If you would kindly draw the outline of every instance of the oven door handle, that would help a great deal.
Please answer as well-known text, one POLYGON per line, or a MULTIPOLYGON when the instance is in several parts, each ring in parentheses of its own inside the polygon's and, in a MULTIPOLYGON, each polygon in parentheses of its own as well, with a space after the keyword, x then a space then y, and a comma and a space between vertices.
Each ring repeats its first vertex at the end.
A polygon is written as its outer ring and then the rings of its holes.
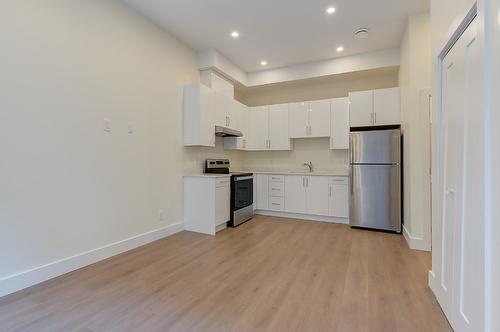
POLYGON ((236 182, 240 181, 249 180, 253 179, 253 176, 247 176, 243 177, 235 177, 234 180, 236 182))

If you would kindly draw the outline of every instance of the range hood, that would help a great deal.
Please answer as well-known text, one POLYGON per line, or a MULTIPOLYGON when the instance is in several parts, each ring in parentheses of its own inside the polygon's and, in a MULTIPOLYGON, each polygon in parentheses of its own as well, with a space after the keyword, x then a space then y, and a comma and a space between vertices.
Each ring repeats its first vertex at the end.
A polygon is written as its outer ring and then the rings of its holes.
POLYGON ((243 136, 242 132, 241 132, 237 130, 221 126, 215 126, 215 136, 220 137, 241 137, 243 136))

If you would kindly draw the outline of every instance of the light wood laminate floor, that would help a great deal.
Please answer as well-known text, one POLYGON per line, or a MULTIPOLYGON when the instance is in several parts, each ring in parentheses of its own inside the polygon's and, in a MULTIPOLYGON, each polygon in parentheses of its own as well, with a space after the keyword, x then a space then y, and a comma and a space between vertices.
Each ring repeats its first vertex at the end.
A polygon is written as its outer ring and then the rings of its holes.
POLYGON ((352 229, 348 226, 259 216, 235 229, 225 229, 214 237, 187 232, 183 232, 148 245, 0 299, 0 331, 218 331, 340 331, 395 331, 410 332, 452 331, 427 284, 427 276, 430 265, 430 254, 409 250, 403 237, 399 235, 352 229))

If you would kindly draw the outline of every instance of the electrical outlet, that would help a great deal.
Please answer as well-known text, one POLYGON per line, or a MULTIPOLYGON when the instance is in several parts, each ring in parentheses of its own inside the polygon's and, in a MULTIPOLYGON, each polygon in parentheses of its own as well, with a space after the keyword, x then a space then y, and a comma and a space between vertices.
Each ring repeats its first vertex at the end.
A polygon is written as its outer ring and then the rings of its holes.
POLYGON ((164 221, 165 219, 165 214, 164 210, 160 209, 158 213, 158 217, 159 221, 164 221))

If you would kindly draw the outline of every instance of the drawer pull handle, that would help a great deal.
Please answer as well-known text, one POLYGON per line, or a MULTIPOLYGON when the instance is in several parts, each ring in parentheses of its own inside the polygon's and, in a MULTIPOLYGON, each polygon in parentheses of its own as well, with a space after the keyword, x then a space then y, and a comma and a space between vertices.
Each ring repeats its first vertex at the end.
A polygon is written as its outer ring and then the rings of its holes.
POLYGON ((272 203, 272 205, 277 206, 281 205, 282 204, 276 203, 272 203))

